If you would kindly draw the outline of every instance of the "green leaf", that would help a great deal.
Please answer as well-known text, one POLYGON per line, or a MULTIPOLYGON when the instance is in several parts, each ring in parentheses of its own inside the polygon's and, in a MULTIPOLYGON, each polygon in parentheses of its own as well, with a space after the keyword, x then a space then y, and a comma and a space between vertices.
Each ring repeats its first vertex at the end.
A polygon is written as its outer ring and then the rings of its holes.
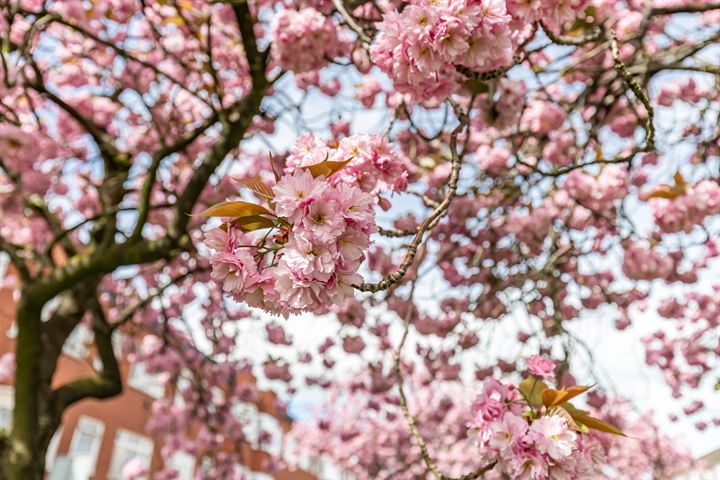
POLYGON ((489 92, 489 87, 487 83, 474 79, 470 79, 465 82, 465 86, 474 94, 480 94, 489 92))
POLYGON ((544 390, 548 388, 547 384, 536 378, 531 376, 526 378, 519 384, 518 389, 531 406, 538 407, 543 406, 541 394, 544 390))
POLYGON ((210 207, 204 211, 198 214, 199 216, 218 217, 245 217, 262 214, 272 214, 266 208, 260 205, 242 201, 231 201, 229 202, 222 202, 210 207))

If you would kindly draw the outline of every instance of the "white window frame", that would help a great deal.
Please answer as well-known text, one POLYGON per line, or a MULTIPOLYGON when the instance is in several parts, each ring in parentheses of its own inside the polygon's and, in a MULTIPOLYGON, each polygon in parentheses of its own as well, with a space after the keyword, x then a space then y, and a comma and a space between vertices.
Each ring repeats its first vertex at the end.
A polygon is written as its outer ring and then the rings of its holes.
POLYGON ((113 451, 107 477, 108 480, 124 480, 122 474, 122 470, 129 461, 139 455, 144 457, 147 461, 147 469, 151 467, 153 457, 154 443, 151 438, 132 431, 119 428, 116 432, 113 447, 113 451), (136 454, 121 465, 118 465, 118 457, 120 448, 136 454))
POLYGON ((4 278, 7 272, 9 264, 10 264, 10 256, 5 252, 0 252, 0 279, 4 278))
POLYGON ((77 449, 78 444, 82 435, 90 430, 94 430, 92 437, 92 443, 89 454, 90 460, 90 473, 94 473, 96 469, 99 453, 101 448, 104 435, 105 425, 101 420, 88 416, 80 416, 74 431, 70 446, 69 452, 70 456, 80 453, 77 449))
POLYGON ((60 426, 53 435, 49 443, 46 455, 45 466, 45 470, 47 473, 51 473, 54 465, 57 458, 58 449, 61 437, 64 429, 60 426))
POLYGON ((6 337, 10 339, 14 339, 17 338, 18 331, 17 322, 13 321, 10 327, 7 329, 6 333, 6 337))

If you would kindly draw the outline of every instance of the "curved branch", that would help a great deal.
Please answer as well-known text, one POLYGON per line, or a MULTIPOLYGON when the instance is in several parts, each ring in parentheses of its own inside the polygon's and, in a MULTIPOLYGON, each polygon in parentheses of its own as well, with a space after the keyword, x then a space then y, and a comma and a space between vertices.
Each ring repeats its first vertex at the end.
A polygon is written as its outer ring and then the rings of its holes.
POLYGON ((445 215, 456 194, 462 162, 462 158, 457 149, 457 137, 467 124, 469 118, 463 113, 459 113, 459 125, 451 133, 449 145, 452 158, 452 167, 448 182, 448 190, 442 201, 436 207, 424 220, 420 225, 407 249, 406 255, 397 269, 378 283, 365 283, 353 286, 362 292, 375 292, 386 290, 401 280, 414 261, 419 247, 428 231, 432 230, 445 215))
POLYGON ((347 24, 358 36, 362 43, 364 47, 368 48, 372 42, 372 40, 367 34, 363 28, 358 24, 354 18, 348 11, 342 0, 333 0, 333 4, 336 10, 340 13, 344 20, 347 24))
POLYGON ((102 369, 99 376, 81 378, 67 383, 52 391, 55 410, 61 414, 66 408, 80 400, 87 398, 103 399, 118 395, 122 392, 122 382, 119 368, 112 344, 112 330, 108 324, 101 306, 95 297, 92 301, 93 327, 96 348, 102 364, 102 369))

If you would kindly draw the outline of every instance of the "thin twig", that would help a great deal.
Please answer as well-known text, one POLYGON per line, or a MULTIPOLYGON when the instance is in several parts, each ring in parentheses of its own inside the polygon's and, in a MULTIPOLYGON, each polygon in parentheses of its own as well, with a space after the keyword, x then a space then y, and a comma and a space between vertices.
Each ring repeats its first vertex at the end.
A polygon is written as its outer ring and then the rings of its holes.
POLYGON ((612 55, 615 63, 614 67, 633 92, 638 101, 640 101, 646 109, 647 115, 644 122, 646 133, 645 147, 641 150, 647 152, 654 151, 655 145, 654 110, 646 93, 637 81, 628 70, 626 66, 620 58, 620 54, 616 35, 614 31, 610 31, 611 36, 610 43, 612 55))
POLYGON ((430 454, 425 440, 422 436, 418 427, 417 421, 410 411, 403 385, 403 380, 401 368, 402 360, 402 353, 409 331, 410 322, 414 309, 413 297, 417 281, 417 277, 413 282, 407 300, 409 306, 404 318, 404 331, 400 342, 394 354, 394 367, 396 383, 398 388, 400 403, 400 407, 407 422, 411 433, 421 451, 421 455, 426 466, 430 472, 434 475, 437 480, 475 480, 494 468, 497 462, 492 462, 468 474, 458 477, 448 477, 442 473, 430 454))
POLYGON ((445 215, 452 201, 456 195, 460 172, 462 164, 462 158, 457 149, 457 137, 467 124, 468 120, 467 116, 458 110, 459 124, 452 132, 449 143, 452 159, 451 158, 452 167, 448 182, 448 190, 442 201, 424 220, 418 228, 412 241, 408 246, 405 257, 397 269, 378 283, 364 283, 353 287, 365 292, 376 292, 386 290, 401 280, 414 261, 419 247, 422 242, 426 232, 430 231, 445 215))
POLYGON ((340 13, 344 20, 347 24, 358 36, 361 42, 365 48, 368 48, 372 42, 372 40, 367 34, 362 27, 356 21, 353 16, 349 13, 344 4, 342 0, 333 0, 333 4, 336 10, 340 13))

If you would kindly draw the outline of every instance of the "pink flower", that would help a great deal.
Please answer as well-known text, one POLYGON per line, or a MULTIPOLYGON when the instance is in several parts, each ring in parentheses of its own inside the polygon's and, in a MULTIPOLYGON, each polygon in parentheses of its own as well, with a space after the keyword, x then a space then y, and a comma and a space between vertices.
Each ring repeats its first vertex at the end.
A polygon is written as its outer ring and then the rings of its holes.
POLYGON ((217 283, 222 285, 224 291, 228 293, 235 293, 252 286, 258 281, 258 271, 256 262, 251 253, 246 249, 239 248, 234 252, 223 251, 214 256, 211 260, 212 270, 211 277, 217 283))
POLYGON ((345 55, 348 50, 347 43, 340 38, 338 34, 339 27, 332 17, 327 17, 313 8, 304 8, 300 10, 287 9, 280 11, 275 18, 273 28, 274 40, 272 44, 273 59, 281 68, 299 73, 314 71, 326 65, 330 59, 345 55))
POLYGON ((298 167, 292 175, 285 175, 280 180, 273 188, 275 206, 275 210, 278 215, 286 217, 293 221, 297 220, 298 216, 303 214, 305 208, 319 198, 327 187, 327 184, 322 180, 313 178, 312 174, 298 167))
POLYGON ((547 478, 547 461, 541 455, 531 450, 523 451, 510 458, 509 464, 507 470, 513 480, 537 480, 547 478))
POLYGON ((331 197, 326 197, 321 200, 310 204, 306 215, 304 216, 301 224, 305 235, 310 238, 316 243, 326 245, 334 242, 343 232, 345 228, 345 222, 340 213, 337 202, 333 201, 331 197))
POLYGON ((286 336, 284 329, 279 325, 269 323, 265 326, 268 340, 269 341, 274 344, 279 345, 289 345, 293 342, 286 336))
POLYGON ((569 429, 564 418, 557 416, 544 416, 539 419, 535 420, 530 427, 530 435, 534 439, 537 450, 548 455, 554 460, 559 461, 570 455, 577 445, 576 440, 577 435, 569 429))
POLYGON ((343 348, 345 352, 353 354, 357 354, 363 351, 366 345, 362 338, 359 336, 348 336, 343 339, 343 348))
POLYGON ((553 374, 555 367, 555 363, 551 360, 545 357, 537 355, 532 355, 527 360, 528 369, 530 374, 540 378, 549 379, 553 378, 553 374))
POLYGON ((379 81, 373 75, 366 75, 361 83, 356 86, 357 93, 356 94, 357 99, 367 108, 370 108, 374 105, 377 94, 382 91, 382 87, 379 81))
POLYGON ((295 234, 291 239, 283 250, 282 263, 287 266, 296 278, 315 280, 323 282, 327 282, 335 270, 335 258, 334 246, 329 246, 322 244, 316 244, 311 242, 301 235, 295 234))
POLYGON ((495 420, 488 426, 491 432, 491 436, 488 443, 490 447, 496 449, 502 453, 511 448, 512 444, 519 440, 524 436, 528 429, 528 424, 526 420, 521 417, 507 411, 501 420, 495 420))

